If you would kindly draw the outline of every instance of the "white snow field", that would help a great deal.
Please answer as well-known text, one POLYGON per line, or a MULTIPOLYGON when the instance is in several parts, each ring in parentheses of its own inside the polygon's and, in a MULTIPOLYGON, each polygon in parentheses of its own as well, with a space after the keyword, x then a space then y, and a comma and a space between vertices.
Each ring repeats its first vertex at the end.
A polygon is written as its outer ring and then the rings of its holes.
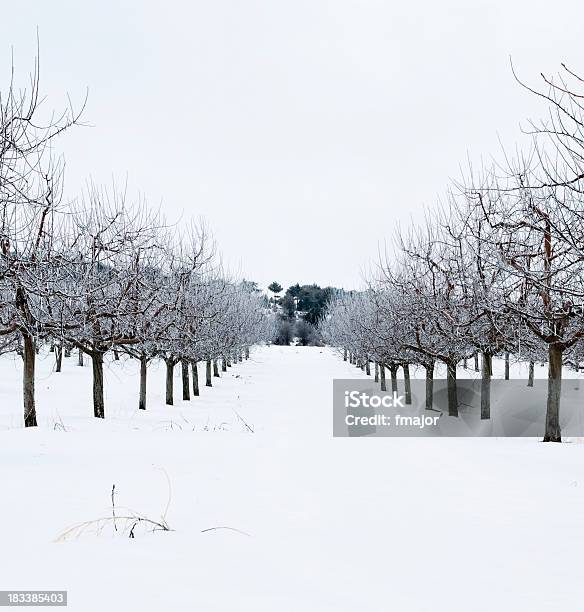
MULTIPOLYGON (((75 356, 64 360, 62 373, 52 373, 52 356, 39 359, 37 382, 39 428, 24 430, 21 425, 19 358, 0 359, 0 589, 67 589, 70 611, 162 612, 168 610, 304 612, 411 611, 577 611, 584 607, 584 447, 579 443, 543 444, 534 439, 332 438, 332 379, 365 376, 327 349, 273 346, 254 350, 249 361, 235 365, 210 389, 201 386, 201 397, 169 407, 163 405, 163 367, 154 365, 149 372, 148 412, 137 411, 138 374, 135 362, 110 362, 106 375, 106 420, 92 418, 90 367, 78 368, 75 356), (135 512, 158 521, 163 513, 173 531, 137 532, 132 540, 121 520, 102 522, 59 542, 57 537, 70 526, 112 515, 111 492, 114 483, 117 516, 135 512)), ((174 393, 180 398, 179 368, 174 393)))

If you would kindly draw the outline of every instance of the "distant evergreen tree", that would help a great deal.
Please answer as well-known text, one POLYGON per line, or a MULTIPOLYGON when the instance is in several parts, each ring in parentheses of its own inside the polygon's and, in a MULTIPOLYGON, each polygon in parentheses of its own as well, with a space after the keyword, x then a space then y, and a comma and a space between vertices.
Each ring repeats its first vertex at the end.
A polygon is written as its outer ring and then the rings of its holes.
POLYGON ((330 298, 334 291, 331 287, 322 288, 315 284, 311 285, 305 285, 301 287, 297 299, 297 310, 303 313, 303 318, 314 326, 319 321, 324 310, 330 298))
POLYGON ((287 292, 280 300, 280 306, 282 309, 282 315, 290 319, 294 319, 296 311, 296 303, 294 298, 287 292))
MULTIPOLYGON (((330 299, 333 295, 344 291, 330 287, 322 288, 316 284, 308 285, 301 285, 297 283, 288 288, 279 301, 280 308, 277 323, 277 329, 274 343, 288 345, 295 337, 298 345, 307 346, 322 345, 322 340, 316 326, 321 318, 330 299)), ((274 281, 268 288, 271 292, 282 291, 282 287, 274 281)))
POLYGON ((268 290, 269 290, 275 294, 278 294, 282 292, 283 288, 278 282, 274 281, 268 286, 268 290))
POLYGON ((299 297, 302 290, 301 286, 297 283, 296 284, 288 288, 287 292, 291 297, 295 298, 299 297))

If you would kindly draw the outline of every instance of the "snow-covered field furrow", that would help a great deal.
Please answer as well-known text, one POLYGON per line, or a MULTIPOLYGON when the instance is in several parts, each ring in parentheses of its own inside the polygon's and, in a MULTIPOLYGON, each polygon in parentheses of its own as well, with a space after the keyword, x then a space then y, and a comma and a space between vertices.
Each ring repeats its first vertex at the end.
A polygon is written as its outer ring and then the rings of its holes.
MULTIPOLYGON (((149 373, 149 410, 137 411, 138 372, 134 362, 111 362, 106 373, 106 420, 92 419, 90 367, 78 368, 73 357, 64 361, 64 372, 55 375, 50 357, 39 361, 37 378, 39 429, 20 429, 19 361, 0 359, 0 479, 2 484, 0 565, 2 589, 68 589, 70 611, 141 610, 269 611, 444 610, 580 610, 584 595, 580 552, 584 543, 584 450, 581 444, 544 445, 533 439, 332 439, 332 379, 365 376, 327 349, 274 346, 255 350, 250 360, 233 366, 211 389, 201 388, 201 397, 164 406, 164 368, 154 366, 149 373), (98 535, 95 530, 55 543, 60 533, 79 522, 112 516, 111 491, 114 483, 117 516, 137 512, 158 521, 164 512, 172 532, 141 533, 130 539, 108 521, 98 535)), ((178 369, 174 395, 181 397, 178 369)))

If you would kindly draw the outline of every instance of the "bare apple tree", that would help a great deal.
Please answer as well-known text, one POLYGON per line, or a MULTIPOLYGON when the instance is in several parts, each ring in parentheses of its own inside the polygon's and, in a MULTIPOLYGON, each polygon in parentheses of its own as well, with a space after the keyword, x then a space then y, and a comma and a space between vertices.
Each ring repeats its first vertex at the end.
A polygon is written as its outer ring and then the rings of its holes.
POLYGON ((63 174, 63 164, 52 156, 52 146, 57 137, 79 122, 82 110, 76 111, 69 107, 59 114, 44 115, 40 108, 39 59, 37 55, 28 88, 21 88, 16 84, 13 69, 7 90, 0 93, 0 336, 20 335, 22 343, 23 371, 24 421, 26 427, 37 425, 34 388, 36 347, 53 324, 47 306, 54 290, 54 279, 61 261, 54 234, 62 224, 61 198, 63 174))

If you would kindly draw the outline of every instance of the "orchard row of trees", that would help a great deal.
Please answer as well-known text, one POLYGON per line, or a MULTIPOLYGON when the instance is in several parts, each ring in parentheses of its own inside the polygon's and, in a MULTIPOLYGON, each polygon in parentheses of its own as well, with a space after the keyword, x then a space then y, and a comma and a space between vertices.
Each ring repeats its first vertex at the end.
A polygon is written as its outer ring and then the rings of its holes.
POLYGON ((141 362, 139 408, 146 409, 147 366, 154 359, 164 359, 167 369, 167 403, 173 404, 173 369, 180 362, 183 369, 183 397, 189 392, 188 366, 193 370, 194 395, 198 394, 197 362, 206 361, 207 384, 211 385, 211 367, 218 375, 218 360, 223 359, 223 366, 249 352, 250 346, 271 336, 273 324, 256 293, 225 278, 216 262, 215 249, 203 224, 193 224, 182 230, 169 226, 141 200, 130 202, 124 190, 89 184, 82 195, 73 202, 63 201, 63 161, 52 154, 56 140, 79 123, 81 113, 68 108, 60 115, 41 115, 38 72, 35 68, 28 91, 11 84, 0 96, 0 352, 18 351, 23 357, 24 424, 31 427, 37 424, 35 405, 35 358, 42 345, 52 345, 59 364, 62 353, 74 347, 91 360, 93 375, 93 405, 95 417, 104 418, 104 356, 110 351, 123 351, 141 362))
POLYGON ((458 416, 456 365, 479 353, 482 357, 481 418, 490 418, 490 385, 493 357, 510 353, 530 363, 530 378, 532 383, 534 361, 547 361, 549 370, 546 420, 544 441, 561 442, 560 411, 562 368, 569 362, 579 364, 584 348, 584 125, 584 80, 564 65, 555 80, 544 76, 544 87, 540 90, 526 88, 547 103, 547 120, 530 123, 529 144, 524 151, 505 156, 503 162, 483 166, 478 172, 471 165, 461 180, 451 185, 446 197, 427 213, 425 223, 397 233, 395 254, 383 257, 365 292, 334 297, 320 327, 326 341, 341 348, 356 363, 376 362, 383 387, 386 366, 394 377, 398 367, 404 367, 406 380, 410 363, 424 367, 427 374, 427 402, 431 402, 433 373, 436 362, 446 364, 450 416, 458 416))

